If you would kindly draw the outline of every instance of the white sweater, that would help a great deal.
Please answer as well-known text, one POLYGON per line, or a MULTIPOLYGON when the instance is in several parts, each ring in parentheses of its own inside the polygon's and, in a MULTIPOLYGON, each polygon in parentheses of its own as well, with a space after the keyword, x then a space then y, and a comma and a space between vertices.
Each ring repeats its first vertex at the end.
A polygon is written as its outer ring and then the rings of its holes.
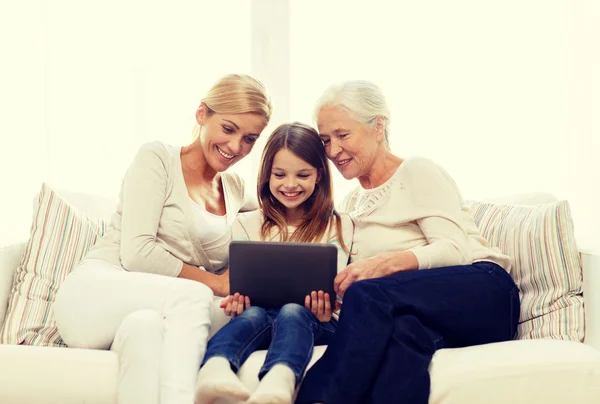
POLYGON ((498 249, 490 247, 489 243, 482 237, 469 212, 453 179, 440 167, 428 158, 414 157, 405 160, 390 179, 380 186, 373 189, 363 189, 359 187, 349 194, 342 205, 341 211, 349 212, 355 223, 354 245, 351 260, 356 261, 374 256, 381 253, 396 251, 412 251, 418 260, 419 269, 471 264, 477 261, 493 261, 509 272, 511 268, 511 259, 498 249))
MULTIPOLYGON (((181 147, 168 146, 159 142, 151 142, 142 146, 129 167, 123 181, 118 205, 111 218, 107 233, 89 251, 86 258, 102 260, 130 271, 145 272, 176 277, 181 271, 184 262, 188 264, 200 267, 210 272, 221 273, 228 265, 228 249, 230 238, 229 231, 213 243, 206 251, 195 235, 204 229, 196 229, 191 203, 183 175, 180 155, 181 147)), ((221 177, 224 193, 228 222, 232 224, 239 211, 255 209, 255 203, 246 193, 243 180, 235 174, 224 172, 221 177)))

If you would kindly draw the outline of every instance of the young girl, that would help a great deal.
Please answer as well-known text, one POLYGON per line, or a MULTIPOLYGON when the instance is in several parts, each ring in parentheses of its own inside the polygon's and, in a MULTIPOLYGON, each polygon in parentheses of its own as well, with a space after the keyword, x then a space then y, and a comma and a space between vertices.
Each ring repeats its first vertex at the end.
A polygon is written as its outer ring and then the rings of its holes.
MULTIPOLYGON (((251 404, 292 403, 295 388, 300 382, 312 355, 313 346, 327 344, 337 327, 337 321, 333 319, 329 294, 314 290, 306 299, 304 307, 296 304, 287 304, 278 310, 267 310, 251 305, 250 299, 237 293, 224 299, 221 306, 233 319, 209 341, 203 365, 200 371, 196 404, 210 404, 222 397, 235 401, 246 401, 251 404), (269 347, 264 364, 259 373, 260 384, 252 395, 235 374, 251 353, 269 347)), ((331 177, 321 138, 311 127, 298 123, 280 125, 269 138, 264 150, 258 182, 258 195, 260 210, 239 216, 232 226, 233 240, 285 241, 330 243, 338 246, 338 272, 347 266, 353 234, 353 224, 348 215, 338 215, 333 206, 331 177)))

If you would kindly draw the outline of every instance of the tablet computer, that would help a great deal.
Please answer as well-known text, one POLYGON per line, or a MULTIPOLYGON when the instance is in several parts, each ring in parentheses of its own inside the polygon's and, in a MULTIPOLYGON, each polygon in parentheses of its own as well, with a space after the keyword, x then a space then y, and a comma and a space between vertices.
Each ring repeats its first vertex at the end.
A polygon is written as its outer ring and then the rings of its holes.
POLYGON ((267 309, 272 308, 279 308, 288 303, 295 303, 304 306, 305 297, 313 291, 321 290, 330 294, 332 309, 335 302, 334 280, 337 273, 337 247, 329 244, 311 243, 247 241, 232 241, 229 248, 229 264, 230 294, 238 293, 250 297, 251 305, 267 309))

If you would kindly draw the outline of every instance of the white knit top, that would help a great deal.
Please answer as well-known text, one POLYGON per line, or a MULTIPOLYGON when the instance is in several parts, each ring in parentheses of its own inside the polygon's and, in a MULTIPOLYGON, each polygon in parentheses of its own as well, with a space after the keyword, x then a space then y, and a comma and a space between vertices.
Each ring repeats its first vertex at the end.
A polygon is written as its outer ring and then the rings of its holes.
POLYGON ((364 189, 359 187, 348 195, 342 205, 341 210, 350 214, 355 224, 352 261, 356 261, 374 256, 381 253, 396 251, 412 251, 418 259, 419 269, 471 264, 477 261, 493 261, 510 272, 512 260, 498 249, 490 247, 489 243, 482 237, 470 214, 454 181, 444 170, 431 160, 420 157, 412 157, 405 160, 389 180, 380 186, 372 189, 364 189))

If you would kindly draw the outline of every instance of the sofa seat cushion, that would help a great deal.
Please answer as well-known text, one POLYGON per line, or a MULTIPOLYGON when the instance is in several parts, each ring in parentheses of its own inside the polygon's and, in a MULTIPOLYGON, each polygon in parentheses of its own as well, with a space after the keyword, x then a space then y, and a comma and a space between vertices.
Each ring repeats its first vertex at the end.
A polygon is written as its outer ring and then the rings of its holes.
POLYGON ((0 379, 3 385, 0 389, 0 403, 21 404, 46 404, 50 403, 73 404, 116 404, 116 395, 118 371, 118 357, 116 352, 96 350, 85 350, 70 348, 42 347, 33 346, 0 344, 0 379))
MULTIPOLYGON (((570 402, 580 404, 600 403, 600 351, 578 342, 554 340, 521 340, 455 349, 443 349, 436 353, 430 367, 432 386, 429 404, 449 404, 482 403, 491 404, 524 403, 564 404, 570 402)), ((238 373, 243 382, 252 390, 259 384, 257 374, 265 359, 266 351, 259 351, 252 354, 238 373)), ((324 353, 326 346, 316 346, 310 366, 324 353)))
POLYGON ((579 342, 552 340, 520 340, 465 348, 440 350, 434 357, 430 369, 432 380, 431 404, 456 404, 481 402, 486 404, 515 403, 574 403, 583 404, 600 403, 600 351, 579 342))

